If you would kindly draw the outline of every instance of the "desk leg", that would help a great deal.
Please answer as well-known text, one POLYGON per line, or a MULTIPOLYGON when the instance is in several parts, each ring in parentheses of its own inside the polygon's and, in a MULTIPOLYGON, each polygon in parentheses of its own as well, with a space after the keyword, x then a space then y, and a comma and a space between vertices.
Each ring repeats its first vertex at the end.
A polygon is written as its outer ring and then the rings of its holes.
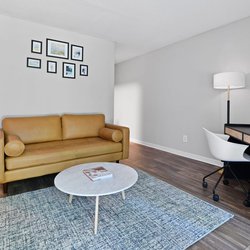
POLYGON ((124 201, 125 199, 125 191, 122 191, 122 197, 124 201))
POLYGON ((69 203, 72 203, 73 195, 70 194, 69 197, 69 203))
POLYGON ((94 234, 97 234, 98 218, 99 208, 99 196, 96 196, 96 200, 95 211, 95 215, 94 230, 94 234))

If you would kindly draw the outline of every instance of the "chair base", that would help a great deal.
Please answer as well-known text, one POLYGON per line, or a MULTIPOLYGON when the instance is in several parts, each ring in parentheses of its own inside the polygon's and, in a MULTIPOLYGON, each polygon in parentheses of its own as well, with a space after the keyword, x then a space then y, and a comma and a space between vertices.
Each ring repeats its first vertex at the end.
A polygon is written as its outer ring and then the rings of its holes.
POLYGON ((243 205, 247 207, 250 207, 250 192, 248 192, 247 198, 244 200, 243 205))
MULTIPOLYGON (((216 189, 221 180, 224 176, 225 175, 225 171, 230 172, 234 178, 238 183, 243 191, 246 195, 246 198, 243 203, 246 207, 250 207, 250 191, 247 191, 243 184, 240 181, 234 172, 231 168, 229 164, 229 162, 224 162, 224 166, 218 169, 203 177, 202 187, 207 188, 208 185, 206 181, 206 178, 222 170, 222 173, 213 188, 213 200, 215 201, 219 201, 219 196, 220 195, 216 194, 216 189)), ((223 182, 224 185, 228 185, 229 183, 230 182, 226 179, 224 179, 223 182)))
MULTIPOLYGON (((230 166, 233 171, 241 181, 246 180, 246 181, 250 180, 250 163, 248 162, 230 162, 230 166)), ((229 180, 234 178, 230 171, 225 171, 225 178, 229 180)))

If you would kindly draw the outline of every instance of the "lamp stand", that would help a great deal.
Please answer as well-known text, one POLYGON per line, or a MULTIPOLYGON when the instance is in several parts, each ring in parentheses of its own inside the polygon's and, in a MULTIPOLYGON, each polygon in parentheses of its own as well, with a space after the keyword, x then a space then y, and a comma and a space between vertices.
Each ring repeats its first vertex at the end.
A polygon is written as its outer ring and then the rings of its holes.
POLYGON ((228 86, 227 91, 227 124, 230 124, 230 86, 228 86))
POLYGON ((230 100, 227 100, 227 124, 230 124, 230 100))

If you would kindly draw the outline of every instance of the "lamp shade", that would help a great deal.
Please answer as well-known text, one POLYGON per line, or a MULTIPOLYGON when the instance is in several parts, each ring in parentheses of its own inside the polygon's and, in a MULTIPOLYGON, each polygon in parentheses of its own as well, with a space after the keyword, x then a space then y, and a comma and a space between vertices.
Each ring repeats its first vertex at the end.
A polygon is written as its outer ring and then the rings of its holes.
POLYGON ((244 73, 238 72, 222 72, 224 73, 219 73, 214 75, 213 82, 213 87, 216 89, 231 89, 244 88, 245 86, 245 77, 244 73))

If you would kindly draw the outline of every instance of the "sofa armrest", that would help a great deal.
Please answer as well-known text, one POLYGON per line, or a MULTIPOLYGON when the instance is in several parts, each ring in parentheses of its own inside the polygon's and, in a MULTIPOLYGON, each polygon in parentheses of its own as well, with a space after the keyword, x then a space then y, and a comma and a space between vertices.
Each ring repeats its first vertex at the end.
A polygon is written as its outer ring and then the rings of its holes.
POLYGON ((4 177, 5 168, 4 163, 4 133, 2 129, 0 129, 0 183, 3 183, 5 178, 4 177))
POLYGON ((121 126, 112 124, 105 124, 106 129, 107 128, 120 130, 122 133, 123 137, 122 142, 123 148, 123 152, 122 159, 127 159, 129 157, 129 153, 130 137, 130 132, 128 127, 121 126))

